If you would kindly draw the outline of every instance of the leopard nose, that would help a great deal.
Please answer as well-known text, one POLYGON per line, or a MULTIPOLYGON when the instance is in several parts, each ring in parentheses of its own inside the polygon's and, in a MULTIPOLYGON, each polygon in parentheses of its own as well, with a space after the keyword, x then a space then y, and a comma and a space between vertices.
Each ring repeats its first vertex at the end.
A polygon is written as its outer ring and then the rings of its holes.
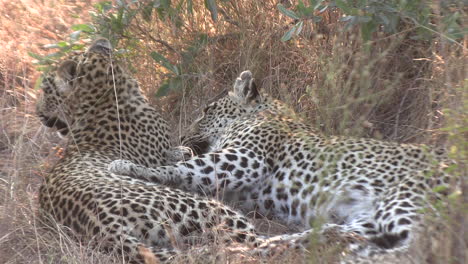
POLYGON ((58 129, 59 130, 67 127, 67 124, 58 118, 54 117, 49 117, 41 116, 41 120, 42 120, 44 125, 48 127, 54 127, 58 129))

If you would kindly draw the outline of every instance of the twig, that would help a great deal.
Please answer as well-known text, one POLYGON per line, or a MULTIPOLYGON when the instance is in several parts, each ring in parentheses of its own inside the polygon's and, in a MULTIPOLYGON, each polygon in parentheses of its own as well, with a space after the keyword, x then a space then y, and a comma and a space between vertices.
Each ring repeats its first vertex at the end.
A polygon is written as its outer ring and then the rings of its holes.
POLYGON ((240 27, 238 22, 233 20, 232 19, 231 17, 227 15, 227 14, 222 8, 218 7, 219 11, 223 16, 226 22, 227 22, 238 27, 240 27))

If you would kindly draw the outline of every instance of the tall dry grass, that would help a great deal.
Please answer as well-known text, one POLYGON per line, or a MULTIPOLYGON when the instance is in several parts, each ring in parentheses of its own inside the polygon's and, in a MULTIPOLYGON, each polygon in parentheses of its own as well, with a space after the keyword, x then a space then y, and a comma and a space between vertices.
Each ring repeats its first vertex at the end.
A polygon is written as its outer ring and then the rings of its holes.
MULTIPOLYGON (((306 23, 300 38, 284 43, 279 40, 292 21, 278 14, 275 0, 260 1, 231 1, 221 15, 221 22, 214 24, 201 2, 196 4, 194 16, 183 20, 188 21, 180 30, 154 18, 150 23, 139 19, 130 27, 134 38, 140 39, 126 60, 151 101, 170 122, 175 133, 174 142, 178 144, 178 138, 206 103, 224 90, 230 88, 235 77, 243 70, 251 70, 263 91, 286 102, 324 133, 376 138, 401 142, 420 143, 447 146, 459 166, 452 172, 462 179, 462 196, 454 198, 450 206, 441 211, 443 218, 427 217, 430 224, 416 244, 412 246, 411 256, 405 260, 430 263, 463 263, 467 254, 466 216, 468 199, 465 181, 466 171, 467 90, 466 83, 466 38, 461 46, 449 45, 442 36, 436 36, 432 42, 417 41, 410 39, 413 29, 409 25, 399 33, 392 35, 375 34, 370 49, 366 49, 357 30, 344 32, 337 12, 324 13, 322 22, 316 24, 306 23), (155 50, 165 55, 174 63, 182 63, 184 74, 184 88, 160 99, 154 96, 159 86, 171 74, 151 60, 149 53, 155 50), (200 33, 208 34, 208 44, 202 47, 189 64, 177 51, 187 49, 200 33)), ((0 263, 113 263, 120 260, 92 249, 87 244, 70 237, 65 230, 56 234, 37 219, 37 190, 47 170, 60 154, 60 142, 54 134, 42 128, 33 111, 37 92, 33 88, 37 75, 26 52, 46 53, 40 49, 42 44, 53 43, 68 33, 70 25, 81 22, 69 14, 78 13, 85 22, 92 2, 33 1, 24 0, 14 2, 0 1, 0 8, 5 16, 0 17, 0 30, 1 62, 6 68, 0 78, 0 263)), ((334 248, 315 252, 310 263, 327 263, 337 258, 334 248)), ((289 228, 266 221, 259 221, 259 227, 267 233, 285 232, 289 228)), ((206 259, 196 258, 195 254, 179 262, 203 263, 206 259)), ((239 263, 261 261, 254 259, 223 259, 239 263)), ((215 247, 212 252, 223 251, 215 247)))

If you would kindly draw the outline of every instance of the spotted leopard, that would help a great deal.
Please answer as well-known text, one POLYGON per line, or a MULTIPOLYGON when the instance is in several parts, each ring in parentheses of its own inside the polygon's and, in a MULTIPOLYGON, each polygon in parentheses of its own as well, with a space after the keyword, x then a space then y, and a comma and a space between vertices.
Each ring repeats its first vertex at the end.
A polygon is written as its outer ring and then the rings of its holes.
POLYGON ((170 149, 168 126, 155 109, 151 107, 141 93, 137 83, 112 56, 112 47, 107 39, 98 39, 84 52, 75 53, 62 62, 44 77, 41 85, 43 93, 37 103, 37 113, 44 125, 55 128, 69 140, 64 155, 50 171, 39 191, 40 208, 47 218, 65 226, 82 239, 88 240, 106 250, 116 250, 132 262, 142 262, 147 260, 149 252, 160 261, 167 261, 180 252, 179 245, 192 245, 201 237, 221 239, 219 241, 229 243, 236 241, 257 249, 260 254, 267 254, 277 245, 285 244, 289 247, 299 247, 308 240, 308 232, 274 237, 260 236, 246 217, 217 201, 131 177, 118 175, 108 172, 107 166, 112 160, 123 158, 144 166, 161 166, 169 163, 166 151, 170 149))
POLYGON ((355 138, 340 136, 324 136, 292 114, 287 107, 267 96, 260 94, 249 71, 244 71, 235 81, 234 90, 227 96, 207 106, 203 114, 190 128, 184 144, 193 148, 199 155, 171 166, 147 168, 125 160, 116 160, 108 168, 115 173, 132 176, 179 187, 185 190, 206 194, 221 195, 224 200, 236 203, 245 211, 256 210, 261 213, 304 228, 311 228, 318 219, 328 224, 323 227, 338 226, 345 232, 353 232, 370 239, 379 249, 405 249, 421 221, 421 212, 431 198, 439 199, 450 189, 450 176, 443 170, 450 162, 441 151, 421 145, 401 144, 365 138, 355 138))

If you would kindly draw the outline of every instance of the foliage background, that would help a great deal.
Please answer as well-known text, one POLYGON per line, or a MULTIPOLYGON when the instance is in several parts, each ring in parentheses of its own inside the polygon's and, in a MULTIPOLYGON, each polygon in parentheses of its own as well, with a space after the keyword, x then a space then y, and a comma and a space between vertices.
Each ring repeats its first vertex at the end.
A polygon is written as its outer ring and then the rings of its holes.
MULTIPOLYGON (((200 0, 122 1, 106 2, 88 1, 28 0, 12 1, 0 0, 0 67, 0 128, 0 262, 17 263, 30 262, 39 263, 72 262, 81 263, 112 262, 113 258, 90 250, 87 245, 75 244, 65 233, 57 237, 44 230, 36 221, 37 189, 46 171, 60 154, 62 144, 53 133, 47 133, 34 115, 34 104, 38 91, 39 71, 47 71, 47 66, 71 50, 83 48, 89 40, 99 35, 111 38, 121 59, 134 74, 153 105, 160 110, 176 132, 174 143, 206 103, 231 87, 234 79, 242 70, 251 69, 262 90, 286 102, 326 134, 369 137, 406 143, 425 143, 447 147, 459 165, 454 172, 465 182, 466 173, 467 89, 465 64, 467 40, 463 27, 467 14, 462 1, 377 1, 373 0, 341 1, 308 1, 270 0, 258 1, 200 0)), ((427 236, 435 239, 420 241, 412 251, 421 261, 435 263, 461 262, 467 253, 466 222, 467 202, 466 185, 462 185, 463 194, 455 199, 452 206, 444 210, 444 221, 435 221, 427 236)), ((280 232, 289 228, 265 221, 258 224, 266 232, 280 232)), ((318 262, 331 260, 324 254, 318 262)))

